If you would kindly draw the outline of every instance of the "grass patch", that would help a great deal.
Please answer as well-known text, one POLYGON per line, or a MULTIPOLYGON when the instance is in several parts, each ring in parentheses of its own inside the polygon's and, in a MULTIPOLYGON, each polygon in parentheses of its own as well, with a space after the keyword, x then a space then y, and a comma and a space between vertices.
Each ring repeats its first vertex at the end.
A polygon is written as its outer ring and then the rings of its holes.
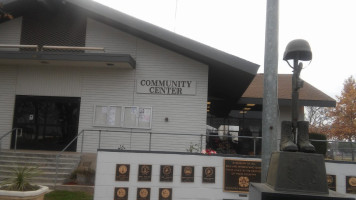
POLYGON ((45 195, 44 200, 93 200, 93 195, 84 192, 74 191, 68 191, 57 190, 50 192, 45 195))

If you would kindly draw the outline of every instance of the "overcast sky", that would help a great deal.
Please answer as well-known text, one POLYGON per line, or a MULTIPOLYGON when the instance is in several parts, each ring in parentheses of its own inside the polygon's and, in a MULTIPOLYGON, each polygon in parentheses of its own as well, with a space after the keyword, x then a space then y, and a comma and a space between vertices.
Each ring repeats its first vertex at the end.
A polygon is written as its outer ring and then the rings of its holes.
MULTIPOLYGON (((218 49, 260 65, 259 73, 263 73, 265 36, 266 0, 95 0, 106 5, 135 17, 218 49)), ((313 61, 301 73, 301 78, 330 96, 334 98, 342 92, 344 80, 353 75, 356 79, 356 64, 353 59, 356 55, 356 0, 279 0, 279 74, 292 73, 292 69, 282 59, 286 45, 293 39, 304 39, 308 41, 313 53, 313 61)))

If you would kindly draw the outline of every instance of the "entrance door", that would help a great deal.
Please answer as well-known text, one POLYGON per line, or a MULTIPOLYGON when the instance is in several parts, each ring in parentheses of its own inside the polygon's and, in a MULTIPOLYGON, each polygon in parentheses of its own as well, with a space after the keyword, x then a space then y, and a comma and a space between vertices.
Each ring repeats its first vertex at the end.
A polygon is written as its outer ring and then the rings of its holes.
MULTIPOLYGON (((74 139, 78 132, 79 115, 80 105, 80 97, 60 97, 38 96, 32 96, 16 95, 15 110, 13 124, 13 128, 22 128, 22 134, 17 137, 17 149, 48 150, 58 151, 63 150, 66 145, 72 140, 74 139)), ((76 151, 76 141, 74 141, 72 145, 66 151, 76 151)), ((15 138, 13 134, 11 145, 11 148, 14 148, 15 138)))

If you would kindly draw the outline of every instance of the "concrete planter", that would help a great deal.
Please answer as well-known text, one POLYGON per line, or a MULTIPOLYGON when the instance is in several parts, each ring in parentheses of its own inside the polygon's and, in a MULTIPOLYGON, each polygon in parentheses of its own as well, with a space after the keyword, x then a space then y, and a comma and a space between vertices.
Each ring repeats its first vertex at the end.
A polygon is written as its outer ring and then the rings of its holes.
POLYGON ((40 186, 40 189, 33 191, 23 191, 25 192, 20 191, 16 191, 0 190, 0 200, 43 200, 44 198, 44 196, 48 191, 49 190, 47 186, 40 186))

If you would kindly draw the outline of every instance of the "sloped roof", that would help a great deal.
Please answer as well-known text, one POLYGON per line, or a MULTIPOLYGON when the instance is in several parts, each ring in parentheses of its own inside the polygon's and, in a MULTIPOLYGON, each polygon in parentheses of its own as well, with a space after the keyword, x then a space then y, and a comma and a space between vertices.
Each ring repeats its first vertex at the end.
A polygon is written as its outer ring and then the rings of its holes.
POLYGON ((91 0, 4 0, 0 0, 3 5, 5 11, 11 14, 15 17, 21 16, 21 10, 27 10, 29 4, 40 4, 46 8, 55 9, 65 8, 65 6, 75 6, 80 8, 90 17, 96 20, 158 45, 208 65, 209 67, 209 83, 208 96, 232 100, 237 100, 242 95, 253 79, 257 72, 259 65, 253 63, 203 44, 177 34, 159 27, 143 21, 113 9, 91 0), (61 2, 62 6, 56 6, 61 2))
MULTIPOLYGON (((332 107, 336 106, 336 101, 332 98, 326 94, 316 88, 307 82, 304 81, 303 87, 299 91, 299 101, 301 105, 306 106, 332 107)), ((251 103, 262 104, 264 88, 264 74, 257 74, 250 85, 240 99, 239 103, 251 103)), ((280 105, 291 105, 292 93, 292 74, 278 74, 278 99, 280 105)))

